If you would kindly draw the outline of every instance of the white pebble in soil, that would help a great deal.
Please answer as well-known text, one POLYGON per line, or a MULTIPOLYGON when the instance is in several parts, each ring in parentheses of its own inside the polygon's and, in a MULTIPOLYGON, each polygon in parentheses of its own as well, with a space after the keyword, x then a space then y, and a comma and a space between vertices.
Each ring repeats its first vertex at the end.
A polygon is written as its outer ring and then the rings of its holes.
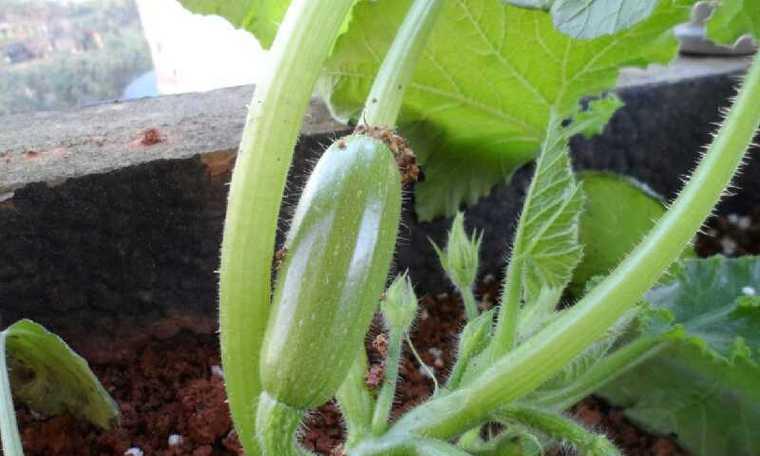
POLYGON ((747 216, 742 216, 738 219, 737 223, 737 227, 742 230, 746 230, 750 228, 752 224, 752 220, 751 217, 747 216))
POLYGON ((741 289, 742 293, 747 296, 755 296, 756 294, 756 290, 754 287, 750 286, 746 286, 741 289))
POLYGON ((735 240, 730 238, 724 237, 720 239, 721 249, 723 254, 729 256, 734 255, 738 246, 735 240))
POLYGON ((434 357, 433 366, 439 369, 444 367, 444 363, 442 357, 443 353, 441 349, 434 347, 428 349, 428 352, 434 357))
POLYGON ((168 438, 168 446, 170 447, 174 447, 182 445, 183 441, 184 440, 182 435, 176 434, 171 434, 168 438))
POLYGON ((222 368, 218 365, 212 365, 210 368, 211 375, 215 377, 224 378, 224 373, 222 368))
POLYGON ((124 456, 144 456, 144 455, 143 451, 139 448, 135 447, 127 449, 124 453, 124 456))

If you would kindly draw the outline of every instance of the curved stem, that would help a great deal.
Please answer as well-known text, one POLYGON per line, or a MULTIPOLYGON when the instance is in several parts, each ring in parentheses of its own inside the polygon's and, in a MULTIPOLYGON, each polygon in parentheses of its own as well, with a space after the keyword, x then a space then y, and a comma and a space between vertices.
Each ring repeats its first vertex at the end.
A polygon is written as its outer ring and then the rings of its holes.
POLYGON ((412 79, 417 63, 443 3, 441 0, 415 0, 401 25, 374 81, 366 102, 360 121, 373 126, 395 127, 405 91, 412 79))
POLYGON ((398 421, 389 433, 413 433, 441 438, 452 437, 483 422, 496 406, 511 402, 534 390, 600 337, 653 286, 664 271, 675 261, 710 214, 739 167, 760 123, 760 55, 757 55, 741 90, 727 118, 701 162, 671 208, 629 256, 608 276, 587 295, 563 315, 503 357, 465 388, 433 400, 417 408, 398 421))
POLYGON ((11 391, 6 355, 6 341, 7 333, 4 331, 0 331, 0 439, 2 442, 2 454, 8 456, 23 456, 23 450, 17 424, 11 391))
POLYGON ((368 363, 365 349, 361 350, 346 379, 336 393, 336 399, 346 424, 346 447, 351 448, 357 441, 370 433, 375 400, 365 384, 368 363))
POLYGON ((278 217, 283 191, 295 144, 320 69, 354 0, 294 0, 288 10, 268 57, 267 71, 258 83, 250 107, 231 183, 222 247, 220 273, 220 329, 222 360, 224 365, 227 394, 236 429, 248 456, 260 455, 254 436, 257 397, 261 389, 259 375, 259 353, 269 313, 271 265, 278 217))
POLYGON ((256 422, 256 435, 262 454, 269 456, 299 456, 303 454, 296 441, 296 435, 304 415, 303 411, 293 408, 274 399, 267 392, 262 392, 258 404, 256 422))
POLYGON ((402 352, 402 345, 405 328, 391 328, 389 337, 388 352, 385 362, 385 376, 383 385, 377 399, 372 421, 372 431, 374 435, 379 435, 386 431, 395 394, 402 352))
POLYGON ((538 400, 538 404, 560 410, 566 409, 632 369, 658 353, 667 346, 668 342, 662 342, 658 337, 642 337, 628 344, 602 359, 587 372, 566 388, 543 395, 538 400))
POLYGON ((620 452, 604 435, 591 432, 571 419, 565 417, 556 413, 535 408, 514 406, 505 408, 496 414, 494 418, 505 421, 519 423, 541 432, 556 440, 569 443, 576 448, 580 450, 582 454, 590 456, 619 456, 620 452))

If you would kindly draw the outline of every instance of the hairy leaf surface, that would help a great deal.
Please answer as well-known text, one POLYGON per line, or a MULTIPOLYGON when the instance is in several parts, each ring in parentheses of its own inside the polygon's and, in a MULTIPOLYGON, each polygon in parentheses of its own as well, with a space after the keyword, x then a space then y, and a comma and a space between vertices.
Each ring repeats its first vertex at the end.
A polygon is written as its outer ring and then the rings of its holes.
POLYGON ((572 272, 582 257, 582 248, 578 240, 578 222, 583 206, 583 193, 573 174, 570 164, 567 132, 563 129, 560 119, 555 117, 551 120, 545 145, 536 162, 536 169, 524 205, 515 239, 511 261, 522 263, 524 293, 527 302, 531 303, 537 300, 542 289, 547 288, 560 294, 571 278, 572 272))
POLYGON ((584 206, 584 195, 571 167, 568 142, 572 135, 596 131, 606 124, 613 111, 612 106, 617 106, 616 97, 605 97, 591 102, 585 111, 578 112, 568 121, 553 113, 548 126, 546 139, 536 162, 534 174, 523 207, 512 248, 510 269, 516 265, 521 273, 522 296, 527 308, 521 318, 520 336, 525 338, 549 320, 562 293, 570 281, 574 270, 583 257, 583 249, 579 239, 579 222, 584 206))
POLYGON ((652 318, 645 331, 654 334, 662 332, 677 342, 686 342, 702 348, 706 354, 730 363, 740 356, 757 365, 760 352, 760 295, 760 263, 760 259, 753 257, 729 259, 720 256, 702 260, 687 260, 674 271, 672 280, 647 294, 647 300, 657 312, 657 316, 652 318))
POLYGON ((652 308, 645 316, 642 330, 645 334, 658 336, 670 342, 670 348, 608 385, 602 392, 611 402, 628 407, 626 413, 628 417, 655 432, 675 434, 681 444, 698 455, 723 456, 746 456, 760 454, 760 437, 756 432, 760 425, 760 300, 755 295, 760 288, 760 257, 746 257, 735 259, 714 257, 702 260, 687 260, 675 272, 671 281, 653 290, 646 296, 652 308))
POLYGON ((552 5, 551 12, 555 26, 561 31, 575 38, 590 39, 609 34, 613 34, 631 27, 650 16, 659 0, 558 0, 552 5))
MULTIPOLYGON (((463 201, 471 203, 489 192, 493 185, 509 177, 520 166, 533 158, 544 138, 551 109, 562 118, 571 113, 582 97, 601 93, 614 86, 621 67, 668 61, 676 52, 677 44, 671 32, 672 27, 688 18, 691 0, 660 0, 651 17, 622 32, 589 40, 575 40, 555 29, 551 16, 544 11, 520 8, 492 0, 451 0, 444 6, 405 98, 400 124, 426 167, 426 181, 418 185, 416 201, 418 215, 426 220, 442 214, 453 215, 463 201)), ((342 119, 357 118, 376 72, 409 5, 411 0, 385 0, 381 2, 362 0, 355 6, 349 31, 339 38, 322 80, 321 92, 335 114, 342 119)))
POLYGON ((616 405, 625 407, 625 413, 628 418, 653 433, 665 435, 673 434, 680 444, 697 456, 751 456, 760 454, 760 437, 757 432, 760 427, 760 368, 742 359, 732 365, 704 355, 699 348, 689 345, 676 345, 623 375, 601 391, 602 395, 616 405))
POLYGON ((35 410, 44 414, 55 415, 66 413, 85 419, 102 428, 110 428, 117 422, 119 413, 117 406, 92 372, 84 359, 78 355, 59 337, 49 332, 42 326, 29 320, 21 320, 6 329, 6 348, 9 361, 12 388, 15 396, 35 410))

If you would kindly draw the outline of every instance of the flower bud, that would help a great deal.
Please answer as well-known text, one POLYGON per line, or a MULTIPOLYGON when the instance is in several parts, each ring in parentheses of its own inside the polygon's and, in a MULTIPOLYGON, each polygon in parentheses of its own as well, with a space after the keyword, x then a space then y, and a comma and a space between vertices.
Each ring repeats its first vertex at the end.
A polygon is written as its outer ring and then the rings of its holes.
POLYGON ((386 322, 390 329, 397 329, 402 331, 406 331, 415 319, 418 307, 417 302, 417 298, 410 280, 406 272, 394 280, 386 291, 384 300, 381 304, 382 313, 386 322))
POLYGON ((464 219, 463 214, 459 211, 454 220, 448 238, 446 249, 442 250, 434 243, 433 246, 445 271, 455 286, 461 290, 470 288, 475 281, 477 275, 479 263, 479 251, 482 240, 482 231, 479 235, 476 231, 472 237, 468 237, 464 227, 464 219))

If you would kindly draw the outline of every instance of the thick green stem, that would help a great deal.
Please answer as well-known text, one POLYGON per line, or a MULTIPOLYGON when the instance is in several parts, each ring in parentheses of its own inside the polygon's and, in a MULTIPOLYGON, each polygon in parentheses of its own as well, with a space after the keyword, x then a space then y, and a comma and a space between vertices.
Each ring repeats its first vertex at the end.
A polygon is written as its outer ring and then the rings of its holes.
POLYGON ((658 353, 667 346, 667 342, 662 342, 658 337, 642 337, 610 354, 601 360, 577 380, 567 387, 540 397, 538 404, 559 410, 563 410, 569 407, 588 396, 658 353))
POLYGON ((460 292, 462 296, 465 308, 466 316, 468 321, 471 321, 477 318, 479 314, 477 303, 473 292, 471 286, 468 287, 460 288, 460 292))
POLYGON ((612 273, 564 315, 543 329, 502 358, 465 388, 433 400, 413 410, 394 425, 389 434, 408 433, 444 438, 452 437, 485 421, 494 407, 511 402, 534 390, 599 338, 654 285, 663 272, 676 260, 709 215, 736 172, 760 124, 760 55, 758 55, 727 118, 700 164, 673 205, 642 242, 612 273))
POLYGON ((494 334, 493 341, 490 348, 491 353, 489 354, 492 360, 498 359, 504 354, 512 350, 515 344, 517 337, 517 333, 518 319, 521 306, 522 276, 521 259, 512 257, 510 261, 504 281, 504 290, 501 301, 501 307, 498 315, 497 324, 494 334))
POLYGON ((384 382, 377 400, 372 421, 372 431, 374 435, 379 435, 386 431, 394 398, 395 398, 396 384, 398 380, 399 364, 401 360, 402 349, 402 345, 405 328, 391 328, 389 337, 388 352, 385 362, 385 373, 384 382))
POLYGON ((576 422, 553 412, 534 408, 514 406, 503 408, 494 418, 508 422, 517 422, 539 431, 559 441, 569 443, 583 454, 589 456, 619 456, 620 452, 604 435, 591 432, 576 422))
POLYGON ((360 121, 369 125, 386 127, 391 128, 395 127, 405 91, 412 79, 418 60, 424 49, 438 13, 443 3, 441 0, 415 0, 401 25, 374 81, 370 92, 360 121))
POLYGON ((260 455, 254 436, 257 397, 261 390, 259 375, 260 348, 269 315, 271 266, 278 216, 287 174, 292 158, 293 150, 317 77, 344 19, 355 0, 294 0, 288 10, 269 54, 266 66, 268 70, 258 82, 250 107, 230 188, 221 257, 220 276, 220 336, 228 399, 238 435, 249 456, 260 455))
POLYGON ((343 416, 346 423, 346 447, 351 448, 357 441, 370 433, 373 413, 375 402, 365 383, 368 362, 366 352, 362 348, 346 379, 336 394, 336 398, 343 416))
POLYGON ((258 404, 256 422, 256 435, 260 449, 265 456, 298 456, 304 453, 299 449, 296 439, 296 434, 303 418, 304 412, 291 407, 278 401, 265 392, 262 392, 258 404))
POLYGON ((6 356, 6 339, 7 335, 5 331, 0 331, 0 439, 2 442, 3 455, 8 456, 23 456, 23 450, 17 424, 11 392, 11 388, 6 356))

